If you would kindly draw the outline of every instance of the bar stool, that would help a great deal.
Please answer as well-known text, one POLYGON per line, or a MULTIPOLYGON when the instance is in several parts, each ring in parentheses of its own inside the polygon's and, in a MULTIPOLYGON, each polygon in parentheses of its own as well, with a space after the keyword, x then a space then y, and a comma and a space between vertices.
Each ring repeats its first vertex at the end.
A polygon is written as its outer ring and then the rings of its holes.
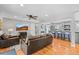
POLYGON ((61 40, 65 40, 65 32, 62 32, 61 35, 61 40))
POLYGON ((52 32, 54 39, 56 37, 55 32, 52 32))
POLYGON ((69 32, 65 32, 65 39, 69 39, 67 40, 70 41, 70 37, 71 33, 69 32))
POLYGON ((55 38, 58 38, 58 32, 56 30, 55 34, 55 38))
POLYGON ((58 40, 60 37, 60 40, 62 36, 61 32, 58 32, 58 40))

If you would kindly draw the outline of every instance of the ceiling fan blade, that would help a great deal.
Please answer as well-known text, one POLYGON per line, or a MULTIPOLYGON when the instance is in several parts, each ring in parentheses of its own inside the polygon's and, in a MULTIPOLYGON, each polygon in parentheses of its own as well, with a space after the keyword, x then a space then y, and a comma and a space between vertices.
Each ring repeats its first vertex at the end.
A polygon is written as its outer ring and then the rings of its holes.
POLYGON ((25 15, 28 16, 28 17, 36 20, 38 16, 28 15, 29 14, 25 15))

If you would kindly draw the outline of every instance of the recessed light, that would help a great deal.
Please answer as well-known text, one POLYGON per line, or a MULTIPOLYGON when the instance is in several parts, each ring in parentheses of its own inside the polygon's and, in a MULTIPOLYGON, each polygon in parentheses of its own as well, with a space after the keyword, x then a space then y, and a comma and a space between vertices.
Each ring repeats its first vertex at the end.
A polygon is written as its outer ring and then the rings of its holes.
POLYGON ((19 5, 22 7, 25 5, 21 4, 19 5))

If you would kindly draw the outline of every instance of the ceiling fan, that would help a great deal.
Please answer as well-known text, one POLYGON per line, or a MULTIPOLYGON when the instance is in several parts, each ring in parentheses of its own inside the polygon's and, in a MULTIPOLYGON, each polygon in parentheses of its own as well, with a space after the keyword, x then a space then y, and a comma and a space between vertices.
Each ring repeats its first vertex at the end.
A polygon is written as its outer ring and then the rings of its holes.
POLYGON ((29 21, 31 19, 35 19, 36 20, 38 16, 28 15, 25 16, 29 17, 29 21))

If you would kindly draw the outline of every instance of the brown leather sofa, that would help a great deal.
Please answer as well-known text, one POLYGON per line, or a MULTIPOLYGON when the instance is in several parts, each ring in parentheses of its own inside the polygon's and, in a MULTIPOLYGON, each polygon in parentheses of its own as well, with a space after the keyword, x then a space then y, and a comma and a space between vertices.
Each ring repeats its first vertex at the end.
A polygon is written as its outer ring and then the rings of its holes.
POLYGON ((28 39, 28 43, 25 43, 23 40, 22 42, 22 46, 21 44, 22 49, 24 52, 24 53, 29 55, 45 47, 50 44, 51 44, 53 39, 51 35, 48 34, 46 35, 34 36, 28 39))
POLYGON ((14 45, 19 44, 19 37, 17 36, 11 36, 6 38, 3 34, 1 37, 0 35, 0 48, 6 48, 14 45))

